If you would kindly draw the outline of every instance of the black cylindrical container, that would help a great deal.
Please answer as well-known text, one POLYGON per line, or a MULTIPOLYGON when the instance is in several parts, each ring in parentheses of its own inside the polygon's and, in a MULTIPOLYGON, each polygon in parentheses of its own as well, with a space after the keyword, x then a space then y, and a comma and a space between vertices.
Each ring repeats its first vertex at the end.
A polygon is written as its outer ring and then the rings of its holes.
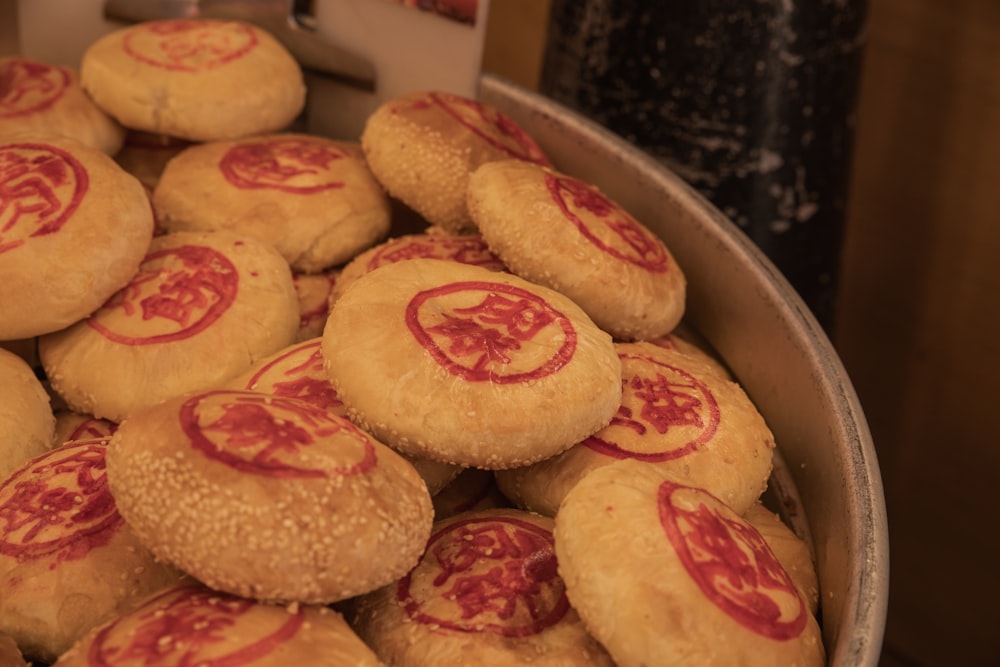
POLYGON ((856 99, 867 17, 866 0, 553 0, 549 35, 540 84, 541 92, 583 113, 657 157, 692 184, 745 231, 784 273, 825 328, 831 328, 844 223, 856 99))

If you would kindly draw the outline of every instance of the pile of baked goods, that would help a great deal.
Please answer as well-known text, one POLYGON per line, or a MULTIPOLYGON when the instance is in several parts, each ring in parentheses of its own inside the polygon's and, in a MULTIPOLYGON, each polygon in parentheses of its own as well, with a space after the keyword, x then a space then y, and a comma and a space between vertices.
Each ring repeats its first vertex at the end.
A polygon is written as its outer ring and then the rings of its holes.
POLYGON ((305 88, 300 67, 276 40, 254 25, 221 20, 171 20, 138 24, 99 38, 84 54, 80 72, 17 57, 0 60, 0 597, 0 654, 60 665, 500 665, 820 665, 826 660, 817 618, 818 586, 809 547, 762 504, 776 445, 765 421, 720 360, 683 324, 686 284, 682 270, 659 237, 596 187, 554 167, 541 147, 508 117, 478 101, 443 92, 417 91, 384 103, 356 139, 320 137, 287 129, 304 107, 305 88))

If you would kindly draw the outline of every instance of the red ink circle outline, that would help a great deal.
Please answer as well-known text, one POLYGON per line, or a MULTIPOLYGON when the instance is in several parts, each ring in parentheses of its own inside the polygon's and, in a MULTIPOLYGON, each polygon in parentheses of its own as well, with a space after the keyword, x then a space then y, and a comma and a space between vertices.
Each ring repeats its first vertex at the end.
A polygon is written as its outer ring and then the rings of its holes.
MULTIPOLYGON (((39 172, 53 172, 55 168, 53 160, 69 168, 67 173, 71 173, 75 184, 69 203, 56 199, 61 207, 56 216, 44 222, 28 235, 5 242, 0 236, 0 254, 21 246, 29 239, 54 233, 60 230, 78 208, 89 188, 89 175, 85 167, 68 152, 52 145, 34 142, 25 142, 0 145, 0 196, 7 192, 10 180, 39 172), (33 167, 27 170, 21 169, 13 175, 7 174, 13 167, 5 166, 4 155, 9 154, 21 156, 21 161, 15 162, 18 167, 23 163, 24 156, 16 152, 19 149, 43 153, 31 160, 33 167), (45 159, 44 154, 53 156, 45 159)), ((20 211, 0 228, 0 234, 7 232, 14 227, 19 218, 20 211)), ((0 197, 0 214, 8 207, 4 197, 0 197)), ((49 173, 47 177, 63 176, 49 173)))
MULTIPOLYGON (((783 641, 798 637, 805 628, 807 621, 807 610, 790 577, 778 561, 758 531, 745 522, 720 501, 706 491, 664 480, 657 489, 657 504, 660 522, 666 536, 674 548, 683 566, 702 592, 713 604, 750 631, 774 640, 783 641), (671 498, 675 492, 686 490, 705 495, 714 500, 719 508, 733 516, 730 522, 738 522, 745 527, 745 535, 757 543, 758 555, 765 557, 768 575, 774 578, 779 589, 790 595, 799 603, 795 618, 784 622, 768 618, 765 605, 761 604, 759 591, 755 589, 755 600, 743 605, 721 592, 714 582, 718 580, 732 581, 741 579, 746 567, 740 567, 740 574, 734 574, 732 570, 738 566, 726 561, 723 572, 706 572, 703 564, 698 562, 692 553, 689 539, 677 524, 679 509, 673 503, 671 498)), ((703 502, 698 506, 723 522, 727 522, 719 511, 710 509, 703 502)), ((760 564, 755 560, 752 565, 755 573, 760 574, 760 564)), ((776 607, 774 600, 769 594, 764 596, 776 607)), ((727 536, 730 541, 735 541, 727 527, 727 536)), ((716 538, 712 543, 720 544, 723 538, 716 538)))
MULTIPOLYGON (((462 623, 457 621, 439 618, 419 611, 423 603, 411 596, 411 586, 413 574, 432 552, 432 546, 458 529, 471 524, 510 524, 541 538, 551 546, 551 561, 555 563, 554 538, 552 532, 529 522, 513 517, 494 516, 490 517, 474 517, 450 523, 430 536, 420 562, 411 571, 396 583, 396 601, 400 603, 408 617, 415 622, 432 626, 438 626, 461 632, 488 632, 510 638, 522 638, 537 634, 558 623, 571 608, 565 590, 565 585, 552 607, 546 615, 529 624, 515 627, 506 626, 495 623, 462 623)), ((524 559, 526 570, 530 559, 524 559)), ((561 582, 557 572, 555 578, 561 582)), ((436 588, 441 586, 435 583, 436 588)))
POLYGON ((482 237, 478 235, 453 236, 442 234, 425 234, 398 237, 387 241, 375 250, 366 267, 368 271, 404 260, 418 258, 445 259, 464 264, 499 270, 505 270, 505 266, 500 258, 490 251, 482 237), (401 254, 401 257, 393 257, 392 254, 401 254))
MULTIPOLYGON (((275 139, 262 139, 238 143, 227 150, 219 160, 218 167, 226 181, 238 189, 253 189, 274 190, 297 195, 309 195, 345 187, 345 182, 332 180, 311 185, 300 186, 256 180, 245 173, 247 164, 259 165, 268 161, 277 165, 288 150, 305 147, 321 153, 328 163, 321 165, 323 170, 329 171, 329 164, 351 157, 333 142, 311 137, 283 137, 275 139)), ((312 167, 312 174, 319 173, 320 167, 312 167)), ((307 172, 303 171, 291 175, 300 176, 307 172)), ((276 165, 272 173, 279 169, 276 165)))
MULTIPOLYGON (((721 410, 712 392, 706 384, 689 373, 679 368, 645 355, 631 354, 619 354, 619 358, 623 360, 631 359, 649 362, 666 369, 670 373, 679 375, 689 381, 708 404, 709 423, 702 430, 698 437, 681 447, 677 447, 664 452, 635 452, 624 448, 613 442, 604 439, 595 434, 585 439, 581 444, 598 453, 617 459, 632 459, 654 463, 678 459, 690 454, 704 446, 714 438, 721 420, 721 410)), ((628 382, 640 376, 633 375, 627 380, 623 379, 623 391, 627 388, 628 382)), ((617 413, 612 422, 617 418, 617 413)))
POLYGON ((289 393, 282 389, 282 384, 269 379, 265 381, 271 388, 267 393, 285 397, 296 398, 307 401, 321 408, 329 410, 337 410, 343 407, 343 403, 339 398, 333 386, 324 374, 321 378, 309 378, 308 369, 313 366, 318 356, 322 366, 321 340, 315 339, 297 345, 276 357, 256 371, 245 384, 245 390, 256 390, 257 385, 277 366, 285 362, 291 357, 304 354, 305 350, 311 350, 308 358, 302 363, 295 367, 283 370, 281 375, 297 377, 303 380, 310 380, 322 386, 322 391, 307 397, 289 393))
POLYGON ((177 72, 195 73, 218 68, 243 57, 258 45, 258 37, 251 27, 235 21, 215 21, 184 19, 167 19, 156 21, 151 21, 140 24, 128 30, 122 38, 122 50, 139 62, 159 68, 177 72), (158 35, 173 35, 206 29, 217 36, 223 30, 228 31, 230 27, 236 28, 237 32, 248 38, 248 43, 219 57, 197 66, 183 64, 167 60, 160 60, 144 53, 133 43, 150 33, 158 35))
POLYGON ((511 119, 501 112, 478 101, 447 93, 431 92, 427 96, 430 101, 474 134, 492 146, 512 157, 525 161, 548 166, 550 162, 535 140, 511 119), (482 120, 482 126, 464 116, 458 109, 460 107, 468 109, 482 120), (497 135, 511 139, 520 150, 516 150, 493 134, 491 130, 495 130, 497 135))
POLYGON ((495 384, 512 384, 542 378, 554 373, 570 362, 575 353, 577 342, 577 332, 569 318, 549 304, 541 297, 525 289, 504 283, 483 281, 460 281, 442 285, 419 292, 412 297, 406 307, 404 316, 407 327, 416 340, 431 356, 436 362, 451 374, 471 382, 489 382, 495 384), (491 368, 479 369, 466 367, 456 362, 441 349, 420 322, 419 313, 422 306, 431 299, 463 291, 480 291, 489 294, 501 293, 532 301, 553 316, 553 323, 562 329, 565 339, 559 349, 542 365, 530 371, 516 373, 509 375, 499 375, 491 368))
MULTIPOLYGON (((63 96, 71 84, 71 76, 69 70, 63 67, 19 57, 11 57, 0 64, 0 118, 11 118, 22 117, 49 109, 63 96), (42 79, 48 81, 56 88, 52 91, 45 91, 41 100, 28 107, 20 108, 12 107, 17 102, 9 102, 8 98, 14 90, 13 83, 18 80, 16 67, 23 68, 19 71, 25 72, 28 80, 35 81, 42 79), (48 77, 53 71, 59 75, 58 79, 48 77)), ((26 77, 19 77, 22 81, 26 77)))
MULTIPOLYGON (((248 391, 219 389, 200 393, 185 400, 178 410, 179 423, 191 446, 207 458, 244 473, 281 479, 291 479, 330 478, 332 474, 344 477, 366 474, 377 466, 377 456, 372 439, 363 431, 346 419, 304 400, 248 391), (303 429, 324 423, 335 429, 329 433, 319 432, 320 437, 337 433, 345 433, 359 441, 363 449, 360 460, 352 464, 335 466, 323 469, 298 467, 283 461, 248 460, 226 449, 205 434, 206 429, 199 421, 198 410, 201 404, 221 395, 227 395, 244 405, 252 404, 263 408, 271 415, 269 408, 280 408, 313 423, 304 425, 296 424, 303 429)), ((313 432, 314 441, 303 446, 314 444, 317 433, 313 432)), ((254 450, 257 455, 262 452, 254 450)))

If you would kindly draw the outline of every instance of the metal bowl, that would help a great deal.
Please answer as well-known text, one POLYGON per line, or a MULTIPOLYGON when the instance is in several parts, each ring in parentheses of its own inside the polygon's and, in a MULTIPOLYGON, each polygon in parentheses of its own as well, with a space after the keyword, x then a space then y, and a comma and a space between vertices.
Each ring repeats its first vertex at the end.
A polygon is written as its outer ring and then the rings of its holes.
POLYGON ((688 278, 687 319, 723 357, 774 432, 779 451, 769 493, 780 502, 782 512, 792 527, 812 541, 820 583, 822 627, 830 666, 878 665, 888 602, 888 532, 881 477, 869 429, 853 387, 829 339, 790 284, 754 244, 715 207, 661 163, 619 137, 556 102, 487 74, 481 78, 479 98, 513 118, 541 144, 557 167, 595 184, 663 238, 688 278))

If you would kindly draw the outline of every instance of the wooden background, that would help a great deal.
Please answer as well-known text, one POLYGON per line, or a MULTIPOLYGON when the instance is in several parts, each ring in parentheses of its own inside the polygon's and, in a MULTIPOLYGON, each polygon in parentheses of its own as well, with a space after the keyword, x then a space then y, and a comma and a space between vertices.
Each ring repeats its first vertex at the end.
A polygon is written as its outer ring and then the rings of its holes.
MULTIPOLYGON (((1000 271, 994 267, 1000 254, 1000 3, 996 0, 869 0, 869 34, 861 87, 838 321, 833 337, 864 406, 874 438, 885 483, 890 530, 891 590, 883 663, 887 666, 1000 665, 1000 642, 992 638, 1000 617, 1000 542, 991 494, 1000 492, 1000 441, 992 418, 1000 416, 1000 290, 1000 271)), ((531 88, 537 85, 549 1, 493 0, 483 67, 531 88)))

